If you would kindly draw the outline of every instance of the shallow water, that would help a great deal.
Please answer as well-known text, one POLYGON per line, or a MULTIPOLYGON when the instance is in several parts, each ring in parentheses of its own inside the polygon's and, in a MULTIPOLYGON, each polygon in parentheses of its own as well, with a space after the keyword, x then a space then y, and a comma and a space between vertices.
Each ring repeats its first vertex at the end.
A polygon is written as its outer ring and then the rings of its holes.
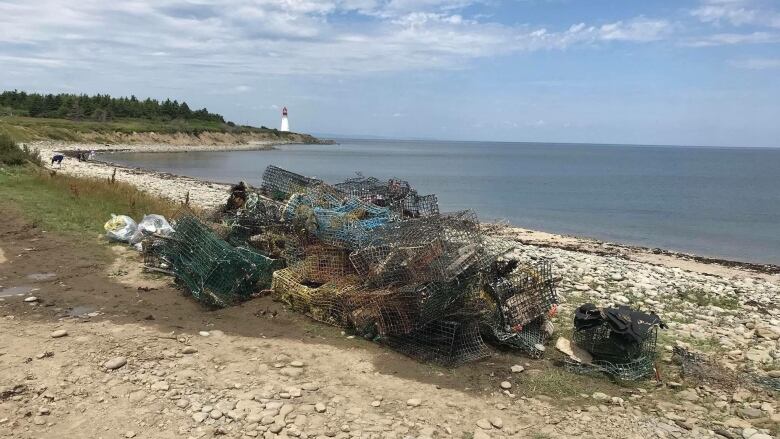
POLYGON ((4 288, 0 289, 0 297, 7 297, 20 296, 25 295, 38 290, 35 286, 29 285, 23 285, 17 286, 4 288))
POLYGON ((105 159, 129 166, 135 166, 228 183, 240 180, 259 186, 265 166, 272 164, 300 173, 335 182, 354 176, 356 171, 381 178, 398 177, 408 180, 422 193, 437 193, 443 210, 473 209, 485 220, 504 219, 518 226, 557 233, 572 234, 631 244, 690 252, 701 255, 756 262, 780 264, 780 149, 679 147, 463 142, 347 140, 338 145, 304 145, 286 146, 274 151, 202 152, 178 153, 119 153, 108 155, 105 159))

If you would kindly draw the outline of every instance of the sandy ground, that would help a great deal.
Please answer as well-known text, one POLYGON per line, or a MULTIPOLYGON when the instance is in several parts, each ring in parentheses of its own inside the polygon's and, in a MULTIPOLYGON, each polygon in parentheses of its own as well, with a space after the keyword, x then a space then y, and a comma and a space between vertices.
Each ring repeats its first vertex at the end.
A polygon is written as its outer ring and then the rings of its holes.
MULTIPOLYGON (((451 370, 422 364, 370 342, 352 337, 293 313, 264 296, 217 312, 205 309, 174 287, 169 278, 142 273, 140 255, 123 246, 110 246, 96 234, 94 241, 76 242, 48 234, 24 221, 19 211, 0 205, 0 313, 0 436, 24 438, 148 438, 262 437, 459 438, 729 438, 772 439, 780 432, 778 394, 763 388, 689 382, 672 362, 669 351, 676 342, 715 354, 724 367, 766 378, 780 374, 780 275, 768 268, 718 262, 512 228, 488 227, 490 234, 516 242, 512 257, 527 261, 547 258, 560 278, 558 331, 566 333, 574 307, 587 300, 602 305, 620 302, 657 310, 670 326, 659 340, 661 381, 614 383, 604 377, 564 373, 560 355, 550 346, 544 359, 536 360, 508 352, 496 352, 491 358, 451 370), (511 366, 523 365, 523 372, 512 373, 511 366), (499 386, 504 380, 512 384, 508 390, 499 386), (55 338, 57 329, 68 334, 55 338)), ((188 191, 192 202, 207 208, 224 202, 228 186, 140 170, 117 168, 117 178, 156 194, 181 201, 188 191)), ((66 159, 61 172, 107 179, 115 167, 66 159)))

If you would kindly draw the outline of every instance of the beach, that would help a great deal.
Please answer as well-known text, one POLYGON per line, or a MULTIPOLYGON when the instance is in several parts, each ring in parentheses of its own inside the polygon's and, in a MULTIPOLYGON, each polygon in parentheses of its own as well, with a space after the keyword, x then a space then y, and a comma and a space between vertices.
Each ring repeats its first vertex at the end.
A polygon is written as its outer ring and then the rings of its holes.
MULTIPOLYGON (((526 262, 550 259, 560 300, 556 329, 566 334, 575 308, 588 301, 601 306, 621 303, 656 312, 668 326, 658 338, 662 384, 621 387, 603 383, 604 377, 587 382, 593 386, 555 401, 542 386, 500 389, 497 382, 508 378, 529 382, 554 367, 547 362, 502 355, 480 370, 473 365, 447 372, 427 371, 415 364, 407 376, 388 371, 405 369, 403 361, 369 343, 330 334, 298 339, 272 335, 258 344, 242 322, 252 303, 193 320, 168 338, 163 321, 150 328, 133 319, 95 317, 85 325, 79 318, 48 321, 33 307, 5 302, 4 314, 17 317, 2 320, 2 333, 23 332, 38 343, 68 346, 55 360, 66 374, 60 378, 43 378, 42 359, 31 363, 45 384, 40 403, 73 400, 80 390, 96 393, 92 400, 81 403, 86 413, 103 416, 99 401, 116 401, 137 420, 133 429, 157 433, 147 437, 206 437, 217 433, 235 437, 275 437, 278 432, 297 437, 461 437, 529 437, 540 432, 549 437, 731 437, 772 438, 780 422, 778 400, 766 389, 709 385, 689 386, 666 374, 672 368, 672 348, 680 346, 714 356, 725 369, 766 379, 780 376, 780 271, 777 266, 712 259, 666 251, 541 232, 499 224, 483 224, 487 235, 514 243, 511 258, 526 262), (114 372, 86 367, 114 356, 123 356, 130 366, 114 372), (75 335, 51 341, 48 334, 59 327, 75 335), (66 394, 55 389, 59 379, 70 382, 66 394), (509 372, 514 361, 525 366, 525 372, 509 372), (140 402, 153 404, 154 411, 131 407, 140 402), (333 346, 324 340, 334 335, 338 340, 333 346), (86 349, 88 361, 76 358, 86 349), (109 389, 96 391, 100 381, 109 389), (198 327, 211 334, 198 335, 198 327)), ((57 173, 126 182, 154 195, 210 210, 225 203, 230 185, 99 162, 80 162, 68 156, 57 173)), ((35 144, 45 159, 58 152, 107 148, 99 145, 69 145, 51 142, 35 144)), ((170 145, 115 145, 115 150, 170 151, 170 145)), ((124 280, 131 288, 153 285, 149 279, 133 274, 124 280)), ((281 320, 264 322, 266 334, 274 333, 289 316, 282 314, 281 320)), ((132 266, 134 255, 128 250, 119 253, 119 261, 132 266)), ((16 355, 35 357, 35 344, 29 344, 16 355)), ((12 339, 3 335, 4 345, 22 347, 12 339)), ((23 253, 21 243, 4 254, 23 253)), ((50 418, 38 412, 37 416, 45 425, 50 418)), ((196 150, 181 144, 176 151, 196 150)), ((73 413, 62 419, 75 423, 73 413)))

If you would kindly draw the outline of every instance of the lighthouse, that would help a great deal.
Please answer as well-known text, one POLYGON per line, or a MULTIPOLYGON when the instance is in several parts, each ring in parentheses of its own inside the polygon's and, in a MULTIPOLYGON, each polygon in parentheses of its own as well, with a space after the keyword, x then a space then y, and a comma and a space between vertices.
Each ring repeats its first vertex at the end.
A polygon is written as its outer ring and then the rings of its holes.
POLYGON ((290 131, 289 126, 288 115, 288 111, 286 107, 284 107, 282 111, 282 113, 281 126, 280 131, 284 132, 288 132, 290 131))

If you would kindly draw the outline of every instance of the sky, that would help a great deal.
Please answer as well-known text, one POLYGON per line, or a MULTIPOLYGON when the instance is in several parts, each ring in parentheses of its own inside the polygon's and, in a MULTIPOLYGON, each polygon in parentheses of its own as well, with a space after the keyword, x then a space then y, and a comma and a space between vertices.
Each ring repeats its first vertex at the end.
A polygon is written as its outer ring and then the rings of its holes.
POLYGON ((289 107, 291 129, 302 132, 432 139, 780 147, 780 0, 179 0, 9 0, 0 0, 0 88, 42 92, 101 93, 184 100, 193 108, 206 107, 238 123, 278 127, 282 106, 289 107))

